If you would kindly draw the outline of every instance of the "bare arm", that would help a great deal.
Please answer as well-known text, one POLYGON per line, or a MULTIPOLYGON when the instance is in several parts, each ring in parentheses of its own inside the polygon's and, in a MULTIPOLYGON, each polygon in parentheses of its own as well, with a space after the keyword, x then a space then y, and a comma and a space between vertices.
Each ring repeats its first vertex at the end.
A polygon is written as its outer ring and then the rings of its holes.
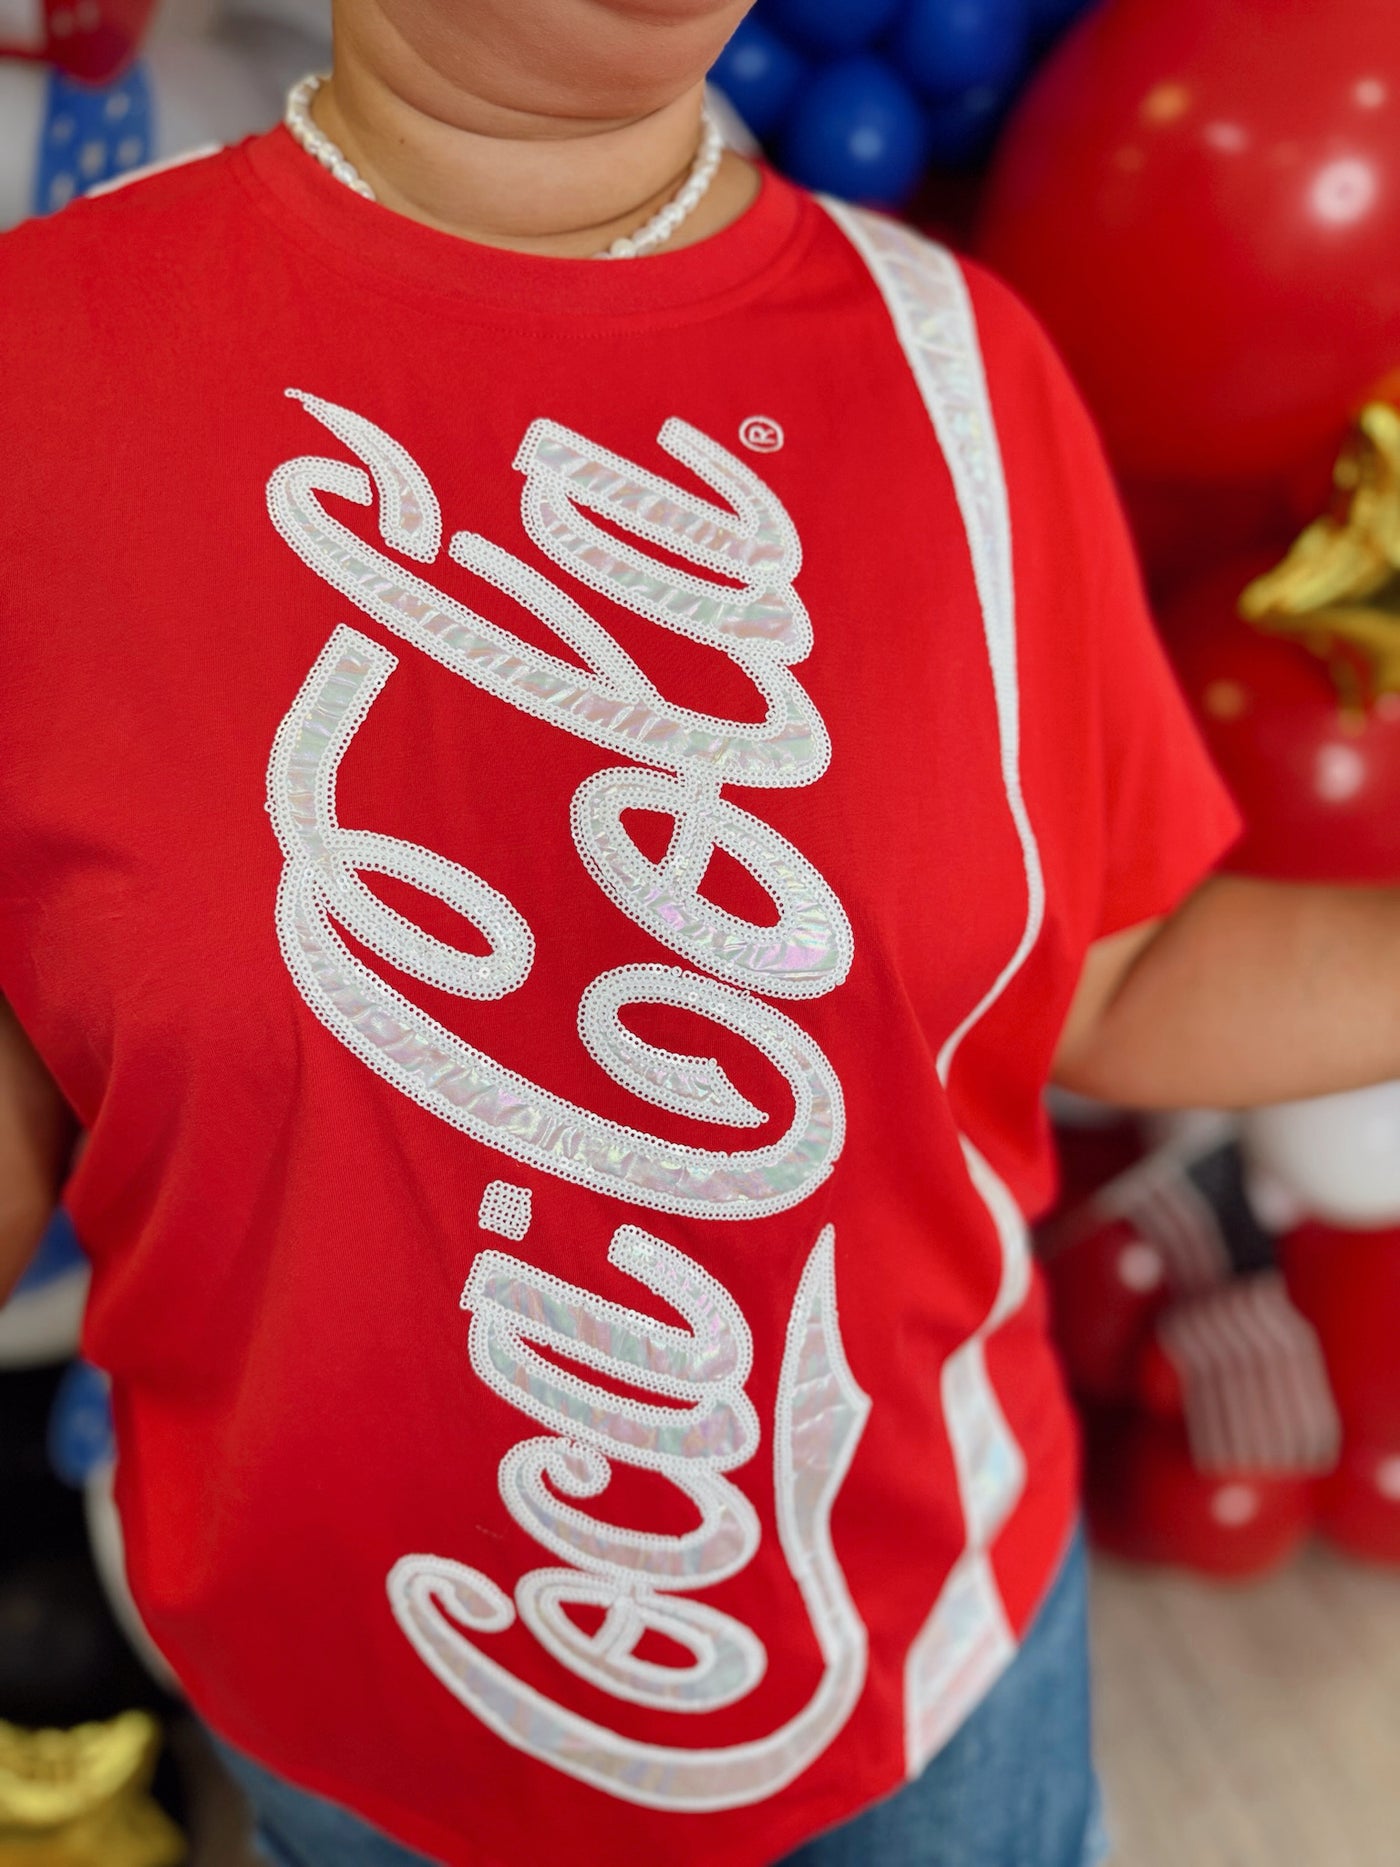
POLYGON ((1221 877, 1204 884, 1173 916, 1101 941, 1091 951, 1056 1057, 1055 1079, 1069 1089, 1130 1106, 1163 1108, 1195 1105, 1240 1108, 1324 1094, 1400 1077, 1400 889, 1316 887, 1221 877))
POLYGON ((25 1268, 55 1206, 74 1141, 74 1123, 66 1104, 5 1001, 0 1000, 0 1302, 7 1296, 25 1268))

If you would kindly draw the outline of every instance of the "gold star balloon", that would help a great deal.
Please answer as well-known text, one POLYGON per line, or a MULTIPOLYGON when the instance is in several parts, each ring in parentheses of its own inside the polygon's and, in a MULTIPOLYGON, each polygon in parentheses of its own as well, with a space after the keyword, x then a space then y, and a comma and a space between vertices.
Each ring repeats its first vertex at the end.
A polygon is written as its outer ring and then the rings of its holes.
POLYGON ((1365 405, 1335 465, 1333 510, 1304 529, 1280 564, 1248 585, 1240 598, 1240 614, 1265 630, 1295 638, 1327 662, 1342 699, 1353 706, 1365 706, 1383 694, 1400 692, 1400 409, 1383 399, 1365 405))
POLYGON ((184 1837, 148 1793, 161 1740, 158 1725, 148 1714, 132 1711, 107 1722, 82 1725, 71 1730, 25 1730, 0 1721, 0 1867, 177 1867, 188 1858, 184 1837))

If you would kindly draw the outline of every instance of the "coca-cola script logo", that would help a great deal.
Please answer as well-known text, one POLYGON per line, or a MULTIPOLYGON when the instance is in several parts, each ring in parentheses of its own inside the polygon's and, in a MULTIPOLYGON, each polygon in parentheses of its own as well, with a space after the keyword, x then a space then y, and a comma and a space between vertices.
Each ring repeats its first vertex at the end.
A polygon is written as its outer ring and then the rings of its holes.
MULTIPOLYGON (((622 966, 597 977, 582 995, 578 1025, 598 1065, 644 1102, 742 1132, 767 1121, 710 1058, 662 1052, 633 1035, 619 1015, 631 1003, 679 1005, 747 1039, 783 1072, 795 1105, 785 1134, 758 1146, 689 1147, 604 1118, 520 1077, 433 1019, 349 951, 341 931, 400 972, 466 998, 495 999, 519 989, 533 962, 535 935, 516 908, 484 878, 426 848, 338 823, 335 780, 342 759, 397 661, 358 629, 335 629, 277 733, 269 771, 269 811, 285 857, 276 918, 285 961, 307 1003, 332 1033, 391 1084, 464 1133, 520 1161, 653 1210, 745 1222, 799 1203, 833 1171, 844 1133, 841 1087, 829 1062, 798 1022, 763 1000, 805 1000, 837 989, 853 963, 851 927, 830 885, 799 850, 720 787, 785 788, 818 780, 830 756, 825 726, 791 669, 810 652, 811 622, 794 586, 802 551, 788 512, 751 470, 694 427, 668 421, 659 442, 726 503, 716 506, 546 420, 531 426, 517 455, 525 526, 544 554, 577 584, 730 655, 765 698, 762 723, 717 719, 665 700, 597 620, 565 590, 479 535, 455 532, 446 553, 527 607, 577 653, 586 670, 526 644, 401 563, 434 564, 444 539, 438 498, 408 451, 362 416, 306 394, 297 398, 362 464, 309 456, 280 467, 268 487, 271 518, 295 552, 376 622, 503 702, 633 761, 595 772, 574 796, 571 831, 587 872, 620 908, 685 963, 622 966), (407 880, 453 906, 486 941, 486 955, 450 947, 388 908, 360 878, 367 872, 407 880), (777 924, 750 924, 714 906, 698 887, 715 847, 744 863, 776 905, 777 924), (643 856, 623 824, 637 808, 669 813, 676 832, 660 863, 643 856), (382 552, 331 516, 326 494, 376 507, 382 552), (685 572, 646 552, 650 541, 694 568, 685 572)), ((479 1253, 465 1288, 471 1363, 482 1381, 546 1433, 518 1442, 500 1463, 504 1505, 553 1560, 516 1581, 513 1601, 491 1577, 444 1557, 408 1555, 390 1573, 389 1596, 403 1631, 450 1692, 504 1739, 618 1797, 669 1809, 716 1809, 766 1798, 814 1761, 849 1717, 865 1678, 866 1638, 829 1540, 829 1514, 869 1412, 840 1346, 830 1226, 816 1239, 793 1301, 773 1432, 775 1493, 783 1550, 806 1604, 825 1671, 807 1707, 760 1742, 725 1748, 642 1745, 539 1695, 491 1658, 489 1636, 521 1619, 562 1666, 618 1699, 668 1712, 707 1713, 752 1693, 767 1667, 760 1636, 696 1596, 749 1565, 760 1543, 758 1515, 728 1474, 753 1458, 761 1430, 745 1388, 754 1350, 747 1321, 723 1284, 661 1237, 629 1224, 615 1230, 607 1256, 683 1321, 620 1307, 497 1249, 479 1253), (698 1528, 668 1537, 617 1526, 587 1512, 619 1461, 665 1475, 699 1513, 698 1528), (659 1665, 637 1651, 649 1631, 678 1642, 690 1663, 659 1665), (604 1611, 591 1634, 569 1612, 583 1605, 604 1611), (588 1371, 566 1373, 541 1348, 588 1371)), ((522 1237, 531 1205, 497 1191, 494 1224, 522 1237)))

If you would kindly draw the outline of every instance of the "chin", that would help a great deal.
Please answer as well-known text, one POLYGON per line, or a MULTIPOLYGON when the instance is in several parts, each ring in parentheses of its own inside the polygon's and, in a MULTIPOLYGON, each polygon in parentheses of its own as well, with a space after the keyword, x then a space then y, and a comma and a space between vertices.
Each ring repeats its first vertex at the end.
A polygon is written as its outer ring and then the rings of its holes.
POLYGON ((518 113, 601 121, 628 120, 652 114, 699 86, 752 0, 477 0, 467 9, 458 0, 336 0, 337 27, 375 49, 375 62, 393 69, 406 90, 444 106, 441 86, 518 113))

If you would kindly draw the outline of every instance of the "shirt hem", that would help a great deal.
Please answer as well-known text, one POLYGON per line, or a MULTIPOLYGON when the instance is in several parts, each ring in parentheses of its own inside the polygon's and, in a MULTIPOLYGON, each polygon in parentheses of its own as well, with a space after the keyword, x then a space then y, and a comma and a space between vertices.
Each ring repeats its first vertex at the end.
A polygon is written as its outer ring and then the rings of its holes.
MULTIPOLYGON (((518 1858, 495 1853, 401 1807, 348 1788, 332 1774, 277 1764, 235 1721, 222 1719, 198 1682, 183 1680, 191 1706, 221 1739, 291 1786, 330 1802, 368 1824, 400 1846, 425 1854, 437 1867, 518 1867, 518 1858)), ((794 1818, 764 1830, 762 1841, 727 1848, 709 1841, 689 1856, 675 1856, 708 1867, 774 1867, 795 1849, 856 1819, 868 1809, 898 1793, 910 1781, 899 1758, 895 1770, 833 1819, 794 1818)), ((1057 1581, 1079 1520, 1073 1497, 1066 1513, 1053 1497, 1045 1499, 1064 1520, 1044 1546, 1051 1552, 1041 1565, 1036 1585, 1021 1597, 1030 1604, 1016 1619, 1017 1650, 1057 1581)), ((947 1743, 980 1706, 996 1682, 992 1681, 963 1712, 947 1743)), ((1060 1489, 1053 1476, 1047 1489, 1056 1494, 1060 1489)), ((179 1674, 172 1657, 160 1647, 169 1665, 179 1674)), ((922 1766, 930 1768, 945 1745, 922 1766)))

